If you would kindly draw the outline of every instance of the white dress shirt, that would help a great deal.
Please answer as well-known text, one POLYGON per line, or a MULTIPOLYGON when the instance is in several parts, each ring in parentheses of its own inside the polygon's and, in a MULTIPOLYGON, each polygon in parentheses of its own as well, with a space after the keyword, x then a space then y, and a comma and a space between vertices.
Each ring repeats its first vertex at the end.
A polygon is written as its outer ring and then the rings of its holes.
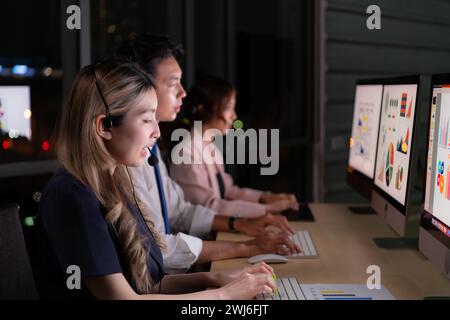
POLYGON ((165 239, 167 249, 163 252, 164 264, 165 273, 177 273, 186 272, 198 258, 201 252, 203 245, 201 238, 205 237, 211 232, 212 222, 216 213, 210 209, 199 205, 194 205, 184 200, 184 194, 180 186, 170 178, 164 161, 160 159, 159 164, 163 186, 167 204, 168 216, 172 234, 166 235, 159 194, 154 168, 148 165, 147 160, 142 166, 130 168, 136 195, 145 206, 151 217, 156 229, 165 239))

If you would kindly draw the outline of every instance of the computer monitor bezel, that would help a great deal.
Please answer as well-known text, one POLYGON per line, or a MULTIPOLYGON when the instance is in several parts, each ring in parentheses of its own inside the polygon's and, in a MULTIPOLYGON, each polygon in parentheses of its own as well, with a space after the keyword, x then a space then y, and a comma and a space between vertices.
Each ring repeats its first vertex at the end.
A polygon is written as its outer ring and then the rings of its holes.
MULTIPOLYGON (((351 150, 349 147, 349 157, 347 163, 347 172, 346 181, 348 185, 359 193, 365 198, 370 201, 373 188, 376 162, 376 157, 375 159, 373 177, 371 178, 367 176, 356 168, 352 167, 350 164, 350 156, 351 150)), ((358 85, 379 85, 382 87, 382 91, 380 103, 382 104, 383 95, 384 91, 384 85, 383 83, 384 79, 380 78, 375 78, 371 79, 361 79, 357 80, 354 87, 355 89, 354 93, 355 93, 353 112, 352 119, 352 130, 353 132, 354 116, 355 116, 356 90, 358 85)), ((375 154, 376 154, 378 146, 378 132, 377 133, 376 141, 375 154)), ((378 131, 380 123, 381 117, 381 104, 380 107, 380 114, 378 118, 378 131)))
MULTIPOLYGON (((419 98, 421 86, 420 87, 421 75, 409 75, 407 76, 402 76, 398 77, 386 78, 383 81, 383 86, 392 85, 417 85, 417 88, 415 100, 415 109, 413 123, 414 124, 411 136, 411 145, 409 161, 409 169, 412 169, 413 158, 416 151, 416 144, 415 140, 418 129, 418 124, 417 124, 420 105, 420 101, 419 98)), ((376 174, 376 166, 373 181, 373 191, 377 192, 377 193, 393 207, 404 216, 406 216, 409 199, 410 190, 412 185, 412 176, 415 172, 412 170, 408 170, 408 174, 406 188, 405 201, 403 205, 398 201, 378 186, 375 184, 376 174)), ((376 163, 378 163, 378 145, 377 150, 376 163)), ((383 87, 383 100, 384 98, 385 88, 383 87)), ((381 120, 382 110, 380 113, 380 126, 381 124, 381 120)))
MULTIPOLYGON (((434 219, 439 223, 450 229, 450 226, 449 226, 437 218, 430 212, 426 209, 424 204, 421 216, 420 224, 421 228, 425 229, 430 235, 450 250, 450 238, 443 234, 437 227, 432 224, 432 219, 434 219)), ((432 110, 431 106, 433 97, 434 86, 437 85, 450 84, 450 73, 444 73, 442 74, 433 74, 431 78, 431 88, 429 104, 427 140, 426 148, 427 154, 430 146, 430 126, 431 122, 432 110)), ((426 186, 423 191, 423 198, 425 200, 426 186)), ((426 165, 428 166, 428 156, 426 165)), ((426 171, 428 175, 428 170, 426 170, 426 171)))

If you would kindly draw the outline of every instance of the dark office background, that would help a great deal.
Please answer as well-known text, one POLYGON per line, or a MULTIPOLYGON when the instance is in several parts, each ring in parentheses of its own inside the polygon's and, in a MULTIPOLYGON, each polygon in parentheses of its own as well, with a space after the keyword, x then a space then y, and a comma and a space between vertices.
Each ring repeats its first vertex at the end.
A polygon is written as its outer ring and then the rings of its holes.
MULTIPOLYGON (((41 142, 50 138, 56 118, 76 71, 81 67, 113 51, 116 45, 134 33, 145 32, 167 34, 184 45, 187 53, 183 62, 184 84, 188 90, 199 74, 206 73, 227 78, 238 90, 237 111, 246 128, 280 128, 280 172, 274 176, 260 176, 258 165, 232 166, 228 168, 239 184, 265 189, 295 192, 302 201, 359 202, 363 199, 345 183, 348 154, 347 146, 352 120, 354 86, 356 79, 420 73, 426 74, 450 72, 450 22, 448 18, 450 2, 439 0, 319 0, 108 0, 58 0, 35 1, 17 0, 13 2, 2 2, 0 65, 8 67, 17 64, 26 64, 39 70, 51 67, 51 75, 38 72, 31 78, 0 76, 0 84, 27 83, 32 86, 33 137, 32 152, 12 156, 8 151, 0 150, 0 204, 15 201, 31 214, 35 209, 30 196, 42 188, 55 166, 52 153, 40 150, 41 142), (80 5, 82 13, 82 27, 80 31, 68 30, 66 26, 66 8, 72 4, 80 5), (381 7, 382 30, 366 29, 367 7, 373 3, 381 7)), ((425 128, 427 120, 423 118, 420 124, 425 128)))

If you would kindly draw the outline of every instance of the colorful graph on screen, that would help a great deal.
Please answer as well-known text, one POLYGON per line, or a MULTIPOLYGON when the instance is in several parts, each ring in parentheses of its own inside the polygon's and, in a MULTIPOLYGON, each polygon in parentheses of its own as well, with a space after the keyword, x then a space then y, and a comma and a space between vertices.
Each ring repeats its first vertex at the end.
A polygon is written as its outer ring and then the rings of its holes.
MULTIPOLYGON (((385 174, 384 166, 381 166, 379 169, 377 176, 377 179, 381 182, 383 182, 385 174)), ((383 160, 386 156, 386 153, 383 154, 383 160)))
POLYGON ((408 127, 405 137, 400 136, 400 140, 397 142, 397 146, 396 150, 404 154, 407 154, 409 142, 410 132, 408 127))
POLYGON ((403 178, 403 171, 404 173, 403 167, 399 166, 397 168, 396 174, 396 178, 395 187, 397 190, 401 190, 402 186, 403 178))
POLYGON ((412 109, 413 97, 410 101, 408 109, 406 114, 406 118, 411 118, 411 113, 412 109))
POLYGON ((450 86, 438 86, 433 88, 430 120, 429 129, 428 148, 427 173, 424 209, 433 215, 432 223, 438 229, 446 235, 450 237, 450 161, 450 86))
POLYGON ((359 118, 358 119, 357 128, 355 136, 355 141, 354 141, 358 146, 357 151, 361 157, 368 158, 369 154, 368 146, 369 148, 371 144, 369 144, 367 135, 370 134, 369 123, 369 116, 366 114, 361 114, 359 118))
POLYGON ((443 193, 444 185, 444 163, 443 161, 439 161, 438 163, 437 172, 437 187, 438 187, 441 194, 443 193))
POLYGON ((446 148, 450 147, 449 124, 449 119, 447 118, 441 122, 439 133, 439 146, 442 147, 446 148))
POLYGON ((357 85, 355 95, 355 101, 351 139, 350 140, 350 150, 349 165, 356 170, 372 179, 374 176, 375 161, 377 144, 377 139, 383 86, 381 85, 357 85))
POLYGON ((387 186, 389 186, 392 180, 392 177, 394 169, 394 148, 392 143, 391 143, 388 148, 386 159, 385 171, 385 175, 386 179, 385 181, 387 186))
POLYGON ((344 284, 301 284, 301 288, 304 293, 306 300, 393 300, 395 299, 389 291, 383 286, 379 289, 369 289, 366 284, 362 285, 344 284))
POLYGON ((442 160, 438 162, 437 171, 436 184, 439 192, 444 198, 445 199, 450 200, 450 166, 447 166, 446 171, 445 168, 445 164, 442 160))
POLYGON ((408 182, 411 149, 413 146, 413 137, 417 90, 418 86, 415 84, 398 84, 394 85, 384 85, 383 102, 379 134, 375 185, 385 192, 389 196, 398 201, 401 205, 405 205, 408 182))
POLYGON ((450 200, 450 168, 448 165, 447 170, 445 176, 446 176, 446 180, 445 187, 444 191, 445 191, 444 195, 445 199, 450 200))
POLYGON ((407 116, 406 115, 407 99, 407 93, 402 93, 401 102, 400 116, 403 117, 407 116))
POLYGON ((409 103, 409 105, 407 100, 408 94, 406 93, 402 93, 401 104, 400 113, 400 117, 406 118, 410 118, 412 109, 413 98, 410 99, 409 103))

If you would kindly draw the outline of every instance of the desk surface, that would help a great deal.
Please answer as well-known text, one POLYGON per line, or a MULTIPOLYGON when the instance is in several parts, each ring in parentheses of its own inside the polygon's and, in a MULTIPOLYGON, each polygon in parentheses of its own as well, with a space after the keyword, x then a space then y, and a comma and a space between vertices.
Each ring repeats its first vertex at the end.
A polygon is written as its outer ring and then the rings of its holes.
MULTIPOLYGON (((367 267, 371 265, 378 265, 381 270, 381 284, 387 288, 396 299, 421 299, 426 296, 450 296, 450 281, 418 251, 410 249, 396 250, 379 249, 371 239, 375 237, 396 237, 394 231, 377 215, 363 215, 353 214, 348 211, 346 205, 336 204, 309 204, 316 220, 315 222, 290 222, 296 230, 309 230, 319 254, 319 259, 290 259, 287 264, 271 264, 279 277, 295 277, 301 282, 307 284, 331 283, 352 284, 365 284, 370 275, 366 273, 367 267)), ((231 259, 212 263, 211 270, 215 271, 233 268, 248 266, 247 259, 231 259)), ((216 240, 244 240, 249 238, 243 235, 228 233, 219 233, 216 240)))

